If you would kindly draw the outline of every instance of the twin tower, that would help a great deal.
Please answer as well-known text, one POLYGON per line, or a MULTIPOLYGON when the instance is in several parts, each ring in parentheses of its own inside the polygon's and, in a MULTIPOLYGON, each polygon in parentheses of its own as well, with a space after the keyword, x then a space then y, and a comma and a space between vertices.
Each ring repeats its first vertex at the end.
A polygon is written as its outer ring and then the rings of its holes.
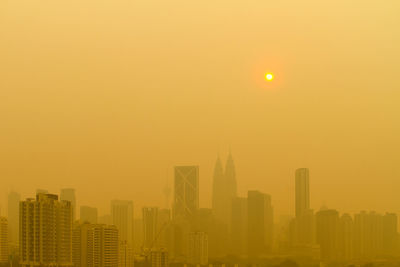
POLYGON ((213 181, 212 204, 212 208, 214 213, 215 219, 228 225, 230 220, 231 207, 233 198, 237 197, 237 189, 236 174, 234 162, 231 153, 229 153, 228 158, 225 165, 225 171, 220 158, 217 159, 214 170, 213 181))

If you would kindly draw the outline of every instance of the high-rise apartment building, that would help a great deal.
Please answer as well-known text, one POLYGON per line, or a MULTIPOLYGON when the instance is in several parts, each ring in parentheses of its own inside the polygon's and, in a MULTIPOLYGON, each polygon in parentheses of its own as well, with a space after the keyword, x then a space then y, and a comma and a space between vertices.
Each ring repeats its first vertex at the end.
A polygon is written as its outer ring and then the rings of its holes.
POLYGON ((96 224, 84 223, 82 224, 78 224, 74 227, 73 236, 73 259, 74 267, 118 267, 118 231, 116 227, 112 225, 96 224))
POLYGON ((203 232, 190 232, 189 235, 189 243, 188 258, 188 262, 193 265, 204 265, 208 264, 208 237, 207 233, 203 232))
POLYGON ((18 193, 14 192, 10 192, 8 196, 8 217, 9 227, 8 225, 9 233, 9 241, 12 246, 15 247, 18 245, 19 241, 19 208, 20 196, 18 193))
POLYGON ((0 264, 4 264, 8 262, 9 254, 9 248, 8 231, 9 233, 8 227, 8 223, 7 218, 3 217, 0 217, 0 264))
POLYGON ((68 201, 58 201, 58 195, 38 193, 35 200, 30 198, 20 202, 20 242, 19 246, 20 254, 20 263, 22 267, 35 266, 57 266, 61 267, 72 266, 72 204, 68 201))
POLYGON ((164 248, 158 248, 156 249, 152 249, 150 252, 150 266, 153 267, 168 267, 169 265, 168 251, 164 248))
POLYGON ((80 209, 80 220, 82 223, 87 222, 94 224, 96 224, 98 221, 98 213, 97 208, 86 206, 81 206, 80 209))
POLYGON ((174 218, 192 219, 199 207, 199 166, 175 166, 174 189, 174 204, 173 208, 174 218))
POLYGON ((65 200, 71 202, 72 207, 73 211, 72 213, 73 215, 73 221, 75 221, 76 217, 76 202, 75 189, 71 188, 64 188, 66 189, 61 189, 60 198, 61 201, 65 200))
POLYGON ((248 218, 247 222, 248 230, 247 234, 248 240, 248 255, 253 257, 268 253, 271 251, 273 239, 273 210, 270 195, 265 194, 258 191, 248 191, 247 206, 247 212, 248 218))

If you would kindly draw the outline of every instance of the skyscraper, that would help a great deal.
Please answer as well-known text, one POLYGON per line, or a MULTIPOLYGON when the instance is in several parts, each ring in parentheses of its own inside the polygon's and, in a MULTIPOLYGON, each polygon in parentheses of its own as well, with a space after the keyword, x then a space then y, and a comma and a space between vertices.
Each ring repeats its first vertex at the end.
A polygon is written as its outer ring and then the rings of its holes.
POLYGON ((208 264, 208 237, 206 233, 204 232, 190 232, 189 235, 189 245, 188 258, 188 262, 193 265, 204 265, 208 264))
POLYGON ((155 239, 157 235, 158 225, 158 208, 156 207, 143 207, 142 213, 143 219, 143 225, 144 247, 150 249, 155 245, 155 239))
POLYGON ((231 153, 229 153, 227 161, 225 167, 225 175, 228 198, 229 198, 228 208, 230 209, 232 199, 236 197, 237 195, 237 186, 236 175, 236 171, 233 158, 231 153))
POLYGON ((47 266, 51 265, 61 267, 72 266, 72 204, 68 201, 59 201, 57 195, 39 193, 34 200, 30 198, 24 201, 20 202, 20 262, 21 266, 26 267, 34 265, 43 266, 47 266))
POLYGON ((174 218, 192 219, 199 207, 199 166, 175 166, 174 189, 174 204, 173 209, 174 218))
POLYGON ((18 193, 14 192, 10 192, 8 196, 8 220, 9 224, 8 229, 9 227, 9 241, 12 246, 17 246, 19 241, 19 208, 20 196, 18 193))
POLYGON ((232 199, 237 196, 237 191, 236 174, 234 162, 231 153, 230 153, 227 160, 224 173, 220 158, 218 157, 215 165, 213 179, 213 183, 212 206, 214 215, 216 220, 230 226, 231 213, 231 209, 232 199))
POLYGON ((80 220, 83 224, 83 222, 88 222, 94 224, 96 224, 98 220, 98 213, 97 208, 86 206, 81 206, 80 209, 80 220))
POLYGON ((227 194, 226 181, 221 161, 219 157, 218 157, 214 168, 213 181, 212 204, 213 213, 216 220, 222 222, 226 222, 226 218, 228 215, 226 208, 228 203, 227 202, 227 194))
POLYGON ((8 243, 8 223, 7 218, 3 217, 0 217, 0 264, 3 264, 8 262, 9 250, 8 243))
POLYGON ((248 228, 248 254, 253 257, 262 255, 263 254, 269 253, 272 247, 273 235, 273 209, 271 203, 271 199, 270 195, 265 194, 258 191, 248 191, 247 208, 247 212, 248 218, 247 222, 248 228))
POLYGON ((73 213, 72 211, 73 217, 72 216, 74 222, 76 218, 76 202, 75 189, 71 188, 64 188, 66 189, 61 189, 60 198, 60 200, 64 201, 62 200, 70 201, 72 205, 73 213))
POLYGON ((296 191, 295 195, 296 217, 299 217, 310 209, 309 187, 309 170, 306 168, 301 168, 296 170, 295 175, 295 189, 296 191))
POLYGON ((112 200, 111 203, 111 215, 113 224, 117 227, 119 233, 119 237, 120 241, 126 242, 128 246, 133 246, 133 201, 116 200, 112 200))

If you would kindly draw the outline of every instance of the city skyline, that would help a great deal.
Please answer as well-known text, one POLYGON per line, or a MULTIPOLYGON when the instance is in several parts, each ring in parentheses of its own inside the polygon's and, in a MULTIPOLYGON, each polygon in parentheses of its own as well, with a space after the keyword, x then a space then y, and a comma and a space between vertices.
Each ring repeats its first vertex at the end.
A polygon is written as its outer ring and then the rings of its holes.
MULTIPOLYGON (((295 208, 290 219, 274 221, 275 213, 272 196, 257 190, 249 190, 245 198, 229 193, 232 188, 232 180, 235 176, 235 163, 230 152, 227 162, 227 170, 223 171, 219 157, 216 162, 214 179, 220 186, 214 187, 213 208, 199 207, 199 166, 174 166, 174 202, 170 209, 161 209, 157 207, 143 207, 141 225, 137 224, 133 214, 134 206, 131 200, 110 200, 110 221, 98 223, 97 209, 81 205, 80 213, 93 221, 75 219, 76 203, 75 188, 60 189, 60 196, 50 193, 45 189, 36 189, 36 198, 27 198, 18 203, 20 241, 16 243, 8 237, 13 228, 9 226, 7 217, 1 217, 0 245, 1 263, 7 263, 9 252, 19 247, 19 254, 10 254, 19 257, 20 266, 44 265, 72 266, 131 267, 136 263, 145 266, 156 264, 178 264, 205 265, 219 259, 229 260, 232 256, 250 263, 271 255, 278 257, 289 255, 295 259, 306 257, 308 262, 318 261, 323 264, 376 261, 382 259, 387 260, 400 255, 400 235, 398 229, 398 215, 394 213, 380 213, 362 210, 353 214, 344 213, 335 209, 324 207, 315 212, 310 207, 310 200, 312 193, 309 188, 310 172, 309 168, 298 168, 292 175, 296 184, 295 197, 295 208), (227 211, 222 215, 220 205, 226 206, 227 211), (226 192, 231 203, 226 205, 226 192), (140 231, 142 235, 135 236, 140 231), (229 190, 220 190, 224 187, 229 190)), ((11 218, 16 211, 13 204, 20 196, 13 192, 10 196, 11 218)))
MULTIPOLYGON (((98 216, 109 215, 109 207, 111 199, 129 199, 137 209, 134 209, 134 214, 135 218, 141 218, 142 208, 151 206, 164 207, 165 205, 165 196, 158 201, 150 203, 142 199, 128 198, 130 197, 124 198, 118 195, 118 192, 114 192, 114 197, 112 197, 108 200, 103 198, 105 204, 101 205, 92 204, 92 206, 98 210, 98 216)), ((368 208, 367 205, 353 206, 352 208, 329 205, 329 199, 325 198, 319 203, 315 203, 314 195, 319 193, 314 191, 313 197, 313 201, 308 200, 311 209, 317 211, 323 207, 333 208, 341 210, 346 213, 355 213, 361 210, 372 210, 380 212, 390 212, 388 211, 399 213, 400 211, 393 209, 387 209, 368 208)), ((296 216, 296 211, 293 215, 293 210, 297 210, 295 204, 296 198, 296 194, 292 194, 296 191, 296 179, 291 179, 289 176, 286 182, 290 185, 285 190, 284 194, 289 196, 288 198, 284 198, 286 202, 290 198, 290 203, 282 209, 282 205, 277 205, 276 215, 275 219, 277 219, 281 216, 291 215, 296 216)), ((73 186, 58 188, 55 191, 42 187, 35 188, 21 196, 21 193, 15 190, 10 190, 3 199, 5 200, 0 209, 0 215, 6 215, 8 210, 7 206, 9 194, 16 193, 23 199, 24 195, 29 196, 34 192, 46 192, 58 194, 64 191, 73 191, 79 193, 73 186)), ((212 194, 207 198, 207 191, 213 192, 213 187, 212 183, 215 173, 211 176, 205 179, 211 180, 211 188, 204 188, 204 182, 201 174, 202 172, 200 167, 199 169, 199 189, 200 194, 199 199, 200 207, 207 208, 212 208, 212 194)), ((235 180, 237 184, 238 197, 242 197, 246 196, 248 191, 255 190, 261 190, 261 191, 271 195, 276 200, 282 199, 282 195, 271 193, 265 189, 254 186, 244 190, 240 185, 243 181, 239 178, 239 182, 235 180)), ((87 207, 86 202, 76 202, 76 211, 74 211, 74 217, 79 217, 80 207, 82 206, 87 207)), ((171 170, 171 174, 168 180, 169 186, 174 194, 173 185, 173 171, 174 167, 172 165, 171 170)), ((157 195, 164 194, 165 184, 165 180, 163 184, 159 184, 160 189, 157 195)), ((309 184, 309 191, 313 191, 313 181, 315 178, 311 169, 311 171, 313 178, 309 184)), ((232 152, 228 152, 226 158, 227 162, 232 158, 232 152)), ((307 169, 309 173, 309 168, 294 168, 294 172, 302 169, 307 169)), ((171 196, 169 208, 172 208, 173 204, 173 199, 171 196)), ((216 159, 217 162, 221 159, 220 152, 216 159)), ((215 172, 215 165, 211 169, 215 172)), ((333 198, 330 203, 334 203, 333 198)))

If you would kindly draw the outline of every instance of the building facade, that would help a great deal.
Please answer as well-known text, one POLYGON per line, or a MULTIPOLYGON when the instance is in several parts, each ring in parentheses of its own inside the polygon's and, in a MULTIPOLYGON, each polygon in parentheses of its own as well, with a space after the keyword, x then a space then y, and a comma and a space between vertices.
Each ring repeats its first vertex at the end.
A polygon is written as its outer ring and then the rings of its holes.
POLYGON ((9 252, 9 242, 8 235, 9 231, 8 226, 8 222, 7 218, 3 217, 0 217, 0 264, 3 264, 8 262, 9 252))
POLYGON ((20 262, 21 266, 68 266, 72 266, 72 204, 68 201, 58 201, 58 195, 38 193, 35 199, 30 199, 20 202, 20 243, 19 247, 20 253, 20 262))
POLYGON ((173 212, 174 218, 192 219, 199 207, 199 166, 176 166, 174 170, 175 174, 174 181, 174 199, 173 212))

